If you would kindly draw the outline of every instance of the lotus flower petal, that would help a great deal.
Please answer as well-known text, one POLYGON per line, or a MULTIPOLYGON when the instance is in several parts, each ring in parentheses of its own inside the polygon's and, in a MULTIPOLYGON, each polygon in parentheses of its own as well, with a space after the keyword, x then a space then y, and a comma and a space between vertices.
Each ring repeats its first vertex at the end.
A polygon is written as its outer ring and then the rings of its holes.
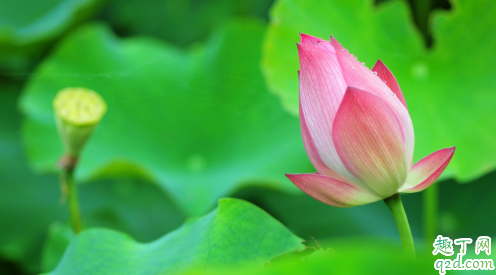
MULTIPOLYGON (((351 86, 371 93, 376 95, 386 102, 395 114, 398 120, 404 135, 407 155, 407 159, 411 160, 413 158, 414 144, 414 134, 412 122, 407 110, 392 90, 377 76, 373 72, 363 65, 351 54, 344 48, 333 38, 331 38, 331 45, 335 48, 336 56, 342 69, 342 75, 344 78, 347 86, 351 86)), ((409 167, 411 164, 409 161, 409 167)))
POLYGON ((373 72, 377 73, 377 75, 382 81, 386 83, 386 84, 396 96, 405 107, 407 109, 407 105, 405 99, 397 81, 393 74, 391 72, 383 62, 379 59, 376 63, 372 69, 373 72))
MULTIPOLYGON (((300 83, 300 105, 301 103, 300 115, 305 121, 306 132, 312 141, 316 153, 323 164, 343 177, 348 179, 353 182, 358 181, 354 176, 347 171, 340 159, 337 153, 332 140, 332 127, 335 115, 339 107, 346 88, 341 69, 335 53, 330 44, 322 40, 309 36, 302 35, 302 42, 298 44, 298 50, 300 61, 300 71, 299 75, 300 83)), ((319 164, 319 171, 328 175, 319 164)))
POLYGON ((425 157, 419 161, 411 168, 409 172, 405 183, 400 190, 400 192, 408 193, 412 193, 421 191, 425 189, 435 182, 444 170, 449 163, 455 151, 455 147, 452 147, 439 150, 425 157))
POLYGON ((310 160, 313 165, 319 174, 335 178, 341 181, 349 182, 332 169, 325 165, 321 158, 307 127, 305 117, 303 113, 301 107, 300 103, 300 127, 303 141, 305 149, 310 160))
POLYGON ((319 47, 330 50, 330 51, 334 52, 334 49, 330 42, 331 41, 323 40, 323 39, 308 35, 304 34, 300 34, 300 43, 317 47, 319 47))
POLYGON ((403 134, 397 118, 387 103, 376 95, 350 86, 347 90, 336 116, 333 127, 332 137, 339 156, 348 170, 376 193, 384 198, 395 194, 406 179, 408 169, 403 134))
POLYGON ((333 178, 315 173, 313 174, 286 174, 287 177, 298 187, 303 191, 312 197, 324 203, 338 207, 348 207, 366 204, 369 203, 380 200, 381 197, 371 194, 351 185, 333 178))
POLYGON ((287 177, 307 194, 327 204, 342 207, 364 204, 389 197, 399 192, 417 192, 426 188, 436 180, 449 162, 453 154, 454 148, 443 149, 428 156, 412 167, 414 144, 414 134, 413 127, 405 99, 396 78, 380 59, 370 71, 332 37, 329 41, 301 33, 301 41, 297 44, 300 63, 299 81, 300 85, 300 125, 304 145, 310 160, 317 170, 316 174, 291 174, 287 177))

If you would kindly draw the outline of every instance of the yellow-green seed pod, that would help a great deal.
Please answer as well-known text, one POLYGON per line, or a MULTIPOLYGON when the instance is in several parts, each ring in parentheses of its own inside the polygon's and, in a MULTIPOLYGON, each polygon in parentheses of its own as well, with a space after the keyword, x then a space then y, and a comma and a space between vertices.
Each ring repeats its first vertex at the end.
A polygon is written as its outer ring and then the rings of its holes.
POLYGON ((107 106, 103 98, 94 91, 84 88, 67 88, 60 91, 55 98, 53 103, 58 130, 63 142, 67 154, 73 157, 78 157, 87 140, 91 135, 95 127, 99 123, 106 112, 107 106))

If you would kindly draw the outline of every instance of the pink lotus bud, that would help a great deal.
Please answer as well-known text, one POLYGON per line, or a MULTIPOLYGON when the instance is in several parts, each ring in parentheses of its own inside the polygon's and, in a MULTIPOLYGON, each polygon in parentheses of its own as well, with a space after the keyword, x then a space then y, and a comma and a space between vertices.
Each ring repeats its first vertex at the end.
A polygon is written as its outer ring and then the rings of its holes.
POLYGON ((412 166, 414 146, 414 134, 412 122, 401 90, 394 76, 380 59, 370 71, 332 37, 330 42, 301 33, 301 41, 298 45, 300 64, 299 80, 300 86, 300 117, 301 131, 305 148, 309 157, 317 172, 312 174, 287 174, 288 178, 303 191, 318 200, 330 205, 341 207, 347 207, 365 204, 389 197, 399 192, 418 192, 430 186, 439 176, 452 158, 455 147, 439 150, 424 158, 412 166))

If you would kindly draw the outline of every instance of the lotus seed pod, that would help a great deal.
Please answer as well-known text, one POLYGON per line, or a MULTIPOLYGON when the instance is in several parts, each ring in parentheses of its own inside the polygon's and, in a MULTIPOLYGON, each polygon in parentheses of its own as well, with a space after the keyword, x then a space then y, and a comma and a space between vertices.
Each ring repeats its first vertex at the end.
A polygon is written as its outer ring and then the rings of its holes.
POLYGON ((57 126, 65 148, 66 154, 73 157, 78 157, 85 144, 100 121, 106 112, 107 106, 103 98, 94 91, 84 88, 65 88, 58 93, 53 102, 57 126))

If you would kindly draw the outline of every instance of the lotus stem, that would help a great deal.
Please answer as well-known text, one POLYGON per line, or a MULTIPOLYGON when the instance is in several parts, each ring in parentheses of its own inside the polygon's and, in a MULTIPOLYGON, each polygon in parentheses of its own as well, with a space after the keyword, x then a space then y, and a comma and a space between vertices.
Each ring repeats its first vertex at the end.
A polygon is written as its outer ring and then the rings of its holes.
POLYGON ((59 167, 61 168, 61 186, 64 186, 67 193, 67 203, 68 207, 71 226, 75 234, 80 233, 83 229, 82 217, 81 215, 78 194, 77 186, 74 179, 74 172, 77 162, 77 158, 64 156, 59 163, 59 167))
POLYGON ((410 228, 406 213, 405 212, 399 193, 398 193, 388 198, 384 199, 384 202, 387 204, 391 211, 395 220, 399 233, 404 253, 406 256, 414 260, 416 256, 413 239, 410 228))

